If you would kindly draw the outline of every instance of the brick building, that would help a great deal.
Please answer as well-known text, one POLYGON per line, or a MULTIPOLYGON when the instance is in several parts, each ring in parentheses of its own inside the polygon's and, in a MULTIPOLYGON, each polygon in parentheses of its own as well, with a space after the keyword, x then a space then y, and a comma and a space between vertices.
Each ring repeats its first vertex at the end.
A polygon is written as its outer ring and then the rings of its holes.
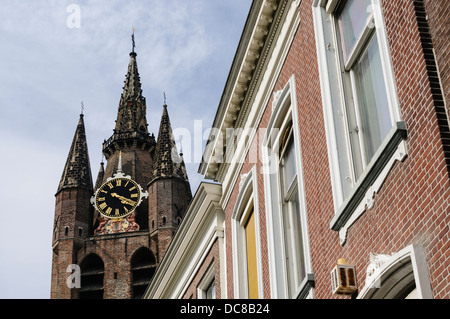
MULTIPOLYGON (((99 298, 112 299, 141 297, 184 215, 192 196, 183 158, 177 152, 166 104, 163 107, 157 142, 153 134, 149 134, 146 116, 146 101, 142 94, 134 47, 131 53, 123 91, 120 98, 116 122, 113 135, 103 143, 103 153, 107 161, 106 167, 101 163, 95 186, 93 183, 86 140, 83 114, 79 119, 75 134, 56 195, 55 216, 52 248, 53 252, 51 298, 99 298), (122 218, 110 218, 99 213, 90 202, 96 191, 119 172, 135 181, 142 188, 141 193, 147 196, 132 213, 122 218)), ((113 202, 119 200, 112 198, 113 202)))
POLYGON ((252 4, 217 111, 199 170, 206 178, 219 182, 201 184, 176 235, 144 296, 151 298, 450 298, 450 270, 449 229, 450 192, 449 71, 448 43, 450 2, 443 0, 257 0, 252 4))

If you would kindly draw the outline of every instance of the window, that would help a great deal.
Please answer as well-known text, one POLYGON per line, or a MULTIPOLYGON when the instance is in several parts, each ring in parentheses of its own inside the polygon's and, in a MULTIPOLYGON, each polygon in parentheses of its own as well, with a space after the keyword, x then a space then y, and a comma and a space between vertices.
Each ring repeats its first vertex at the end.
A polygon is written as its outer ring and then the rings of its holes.
POLYGON ((313 11, 321 87, 334 200, 336 215, 331 224, 331 229, 341 231, 341 243, 345 242, 346 230, 365 209, 365 205, 361 204, 364 200, 370 201, 379 188, 389 172, 389 168, 397 160, 402 160, 406 154, 406 128, 400 117, 397 98, 382 14, 379 0, 314 0, 313 11))
POLYGON ((197 293, 198 299, 216 299, 216 295, 215 274, 215 264, 213 261, 203 276, 203 277, 200 281, 197 288, 197 293))
POLYGON ((248 292, 248 297, 251 299, 258 299, 258 284, 257 263, 256 240, 255 225, 253 207, 252 205, 249 209, 250 209, 248 219, 244 227, 245 231, 246 243, 247 270, 248 292))
POLYGON ((141 247, 134 253, 131 259, 132 285, 132 295, 134 299, 141 299, 146 289, 152 278, 156 268, 156 260, 153 254, 149 249, 145 247, 141 247))
POLYGON ((258 203, 253 194, 257 194, 256 168, 255 166, 246 174, 241 175, 241 181, 239 187, 239 193, 235 207, 232 216, 232 228, 233 262, 234 268, 233 272, 234 278, 234 298, 246 298, 255 299, 262 298, 263 294, 262 290, 260 256, 260 244, 258 207, 258 203))
POLYGON ((301 235, 302 231, 300 217, 300 210, 297 180, 297 173, 294 148, 292 123, 289 123, 283 134, 279 154, 279 166, 280 172, 279 176, 280 180, 282 201, 281 200, 282 220, 284 237, 285 243, 288 290, 292 296, 301 282, 305 275, 304 258, 301 235))
POLYGON ((212 280, 206 291, 206 299, 216 299, 215 294, 215 282, 216 281, 212 280))
POLYGON ((425 247, 418 245, 411 245, 392 255, 371 255, 371 262, 368 267, 366 276, 365 285, 358 296, 359 299, 432 299, 433 296, 427 262, 425 247))
POLYGON ((391 117, 384 78, 378 41, 374 26, 373 13, 370 14, 371 0, 348 0, 341 2, 334 16, 339 56, 344 79, 343 80, 346 92, 345 111, 347 115, 347 123, 352 152, 353 164, 353 170, 351 180, 357 181, 394 124, 391 117))
POLYGON ((81 287, 79 291, 79 299, 103 299, 103 294, 104 268, 104 264, 102 260, 98 255, 94 254, 90 254, 84 258, 80 265, 81 271, 81 287))
POLYGON ((263 142, 263 160, 265 193, 272 195, 266 197, 268 240, 269 244, 270 272, 272 298, 305 298, 309 296, 314 283, 309 254, 309 244, 307 232, 306 207, 304 197, 303 174, 301 160, 300 138, 295 92, 295 77, 292 76, 285 88, 281 91, 275 93, 272 113, 263 142))

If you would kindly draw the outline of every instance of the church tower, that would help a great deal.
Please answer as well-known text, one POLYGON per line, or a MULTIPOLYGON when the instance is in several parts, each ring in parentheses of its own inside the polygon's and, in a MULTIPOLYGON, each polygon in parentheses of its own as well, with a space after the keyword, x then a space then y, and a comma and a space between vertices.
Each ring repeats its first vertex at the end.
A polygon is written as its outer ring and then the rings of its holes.
POLYGON ((93 208, 89 201, 93 192, 92 179, 83 116, 81 113, 63 172, 56 195, 55 213, 52 242, 53 240, 52 273, 52 285, 51 298, 72 298, 76 296, 76 292, 71 289, 67 289, 66 280, 70 274, 66 270, 73 264, 77 264, 77 253, 84 244, 83 238, 92 231, 92 220, 93 208))
POLYGON ((162 258, 182 219, 189 203, 192 198, 191 191, 182 154, 177 151, 166 104, 164 104, 162 116, 158 136, 158 140, 155 151, 154 162, 150 181, 148 185, 149 203, 156 203, 156 205, 150 205, 149 212, 151 237, 158 253, 158 262, 162 258))
POLYGON ((51 298, 94 298, 117 299, 140 298, 144 292, 167 247, 174 235, 192 197, 184 163, 176 148, 166 104, 164 107, 157 141, 149 132, 146 115, 146 101, 143 95, 138 71, 133 33, 133 49, 131 53, 122 93, 120 97, 113 134, 103 142, 102 150, 107 164, 102 162, 94 185, 92 179, 84 123, 84 117, 81 113, 56 196, 54 231, 52 245, 53 253, 51 298))

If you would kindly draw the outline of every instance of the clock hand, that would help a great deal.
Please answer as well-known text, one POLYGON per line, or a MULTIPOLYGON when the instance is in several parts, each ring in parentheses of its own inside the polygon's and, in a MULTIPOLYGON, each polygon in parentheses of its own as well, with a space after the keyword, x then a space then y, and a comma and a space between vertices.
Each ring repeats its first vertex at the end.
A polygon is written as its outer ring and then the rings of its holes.
POLYGON ((123 204, 125 204, 134 205, 136 202, 126 198, 122 196, 117 194, 118 193, 112 193, 111 196, 114 197, 118 198, 123 204))
POLYGON ((124 198, 124 199, 120 201, 124 204, 126 204, 133 205, 137 202, 124 198))

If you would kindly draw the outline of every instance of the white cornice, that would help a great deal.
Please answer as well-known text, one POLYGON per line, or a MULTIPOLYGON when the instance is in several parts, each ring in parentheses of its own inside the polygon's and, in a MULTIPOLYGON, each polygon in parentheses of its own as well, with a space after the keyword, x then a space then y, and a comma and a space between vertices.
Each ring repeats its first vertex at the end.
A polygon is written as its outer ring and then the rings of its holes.
MULTIPOLYGON (((248 154, 250 162, 260 161, 257 144, 248 142, 258 138, 258 132, 253 128, 258 128, 261 120, 272 96, 273 91, 290 50, 291 44, 294 38, 300 22, 300 16, 298 7, 301 1, 290 1, 287 6, 283 10, 284 14, 280 15, 276 15, 279 20, 277 30, 272 30, 274 38, 271 41, 270 51, 263 64, 258 66, 262 71, 259 78, 251 79, 257 84, 252 94, 248 94, 243 102, 246 106, 241 112, 246 113, 245 117, 241 114, 237 115, 244 118, 241 129, 234 132, 242 132, 237 137, 233 145, 227 145, 224 163, 218 163, 214 166, 212 166, 205 155, 204 167, 213 168, 210 172, 214 174, 213 178, 221 183, 223 188, 223 195, 220 204, 223 208, 226 207, 233 188, 236 183, 240 170, 248 154)), ((212 143, 207 147, 212 148, 221 147, 220 143, 212 143)), ((208 154, 207 149, 204 153, 208 154)))
MULTIPOLYGON (((225 134, 226 129, 235 127, 239 115, 242 109, 242 104, 249 91, 250 85, 256 81, 260 74, 256 69, 260 61, 263 50, 266 43, 271 26, 278 8, 277 0, 266 0, 262 1, 254 1, 250 10, 247 20, 231 69, 213 124, 213 128, 218 128, 221 133, 225 134)), ((209 137, 207 146, 203 155, 204 159, 199 168, 199 172, 207 178, 216 179, 216 174, 221 163, 215 158, 218 147, 217 132, 212 132, 209 137)), ((291 0, 283 0, 282 3, 290 1, 291 0)))
POLYGON ((187 211, 183 221, 165 254, 144 296, 147 299, 174 298, 183 297, 179 295, 185 292, 198 267, 200 267, 209 250, 214 242, 216 238, 223 237, 223 212, 218 204, 221 194, 221 185, 202 182, 199 187, 187 211))

